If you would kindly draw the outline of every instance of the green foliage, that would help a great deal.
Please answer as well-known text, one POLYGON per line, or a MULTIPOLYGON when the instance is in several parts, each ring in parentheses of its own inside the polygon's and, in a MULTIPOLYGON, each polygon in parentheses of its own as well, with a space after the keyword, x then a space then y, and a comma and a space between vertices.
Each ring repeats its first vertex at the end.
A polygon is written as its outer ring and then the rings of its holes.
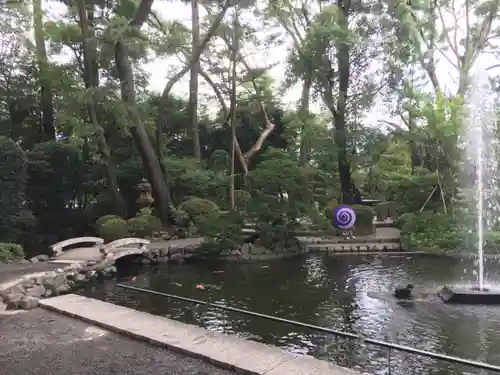
POLYGON ((209 161, 208 159, 208 164, 211 169, 215 171, 222 172, 226 173, 229 169, 230 157, 227 151, 225 150, 215 150, 210 157, 209 161))
MULTIPOLYGON (((363 205, 352 205, 351 208, 355 211, 356 215, 356 222, 355 226, 360 226, 364 227, 371 226, 375 215, 375 211, 372 207, 363 205)), ((334 211, 338 204, 336 200, 331 200, 330 202, 324 210, 324 215, 328 220, 332 220, 334 213, 334 211)))
MULTIPOLYGON (((82 31, 71 9, 55 21, 46 21, 42 30, 50 45, 46 58, 50 66, 42 66, 23 36, 32 21, 26 7, 4 8, 0 15, 2 40, 12 41, 0 62, 0 133, 10 137, 0 139, 0 240, 21 243, 28 252, 60 239, 102 230, 111 238, 131 233, 147 236, 159 225, 152 213, 141 212, 126 223, 112 213, 118 212, 115 197, 122 195, 129 218, 137 214, 137 182, 151 175, 151 159, 161 157, 166 179, 175 223, 187 227, 192 221, 211 238, 210 244, 230 246, 239 242, 228 229, 240 226, 240 215, 257 222, 264 242, 271 247, 287 242, 303 218, 311 218, 315 229, 327 227, 342 194, 339 178, 339 155, 346 158, 353 181, 365 197, 394 201, 403 215, 397 223, 419 242, 439 245, 440 238, 422 223, 417 226, 415 216, 438 183, 426 206, 426 210, 441 212, 457 212, 457 192, 460 185, 464 109, 462 95, 446 96, 434 81, 435 90, 429 93, 428 78, 433 82, 434 62, 426 56, 433 51, 449 51, 447 29, 441 25, 433 7, 403 2, 353 2, 304 7, 289 1, 271 0, 261 7, 246 1, 239 11, 254 12, 266 35, 265 47, 242 16, 241 50, 266 50, 292 41, 287 82, 281 83, 270 75, 270 66, 253 67, 239 71, 236 117, 236 138, 243 153, 253 148, 263 129, 263 118, 258 101, 262 103, 275 126, 256 154, 247 159, 248 176, 238 159, 235 164, 235 196, 237 213, 220 216, 220 210, 228 210, 229 175, 233 137, 227 126, 227 108, 206 108, 205 100, 198 100, 198 140, 194 137, 187 100, 171 95, 165 100, 147 88, 149 78, 142 65, 148 58, 187 53, 192 31, 179 20, 165 21, 157 14, 150 18, 147 32, 129 25, 139 3, 129 0, 98 5, 107 17, 96 17, 90 24, 96 43, 97 61, 92 61, 92 68, 99 72, 98 89, 88 89, 87 75, 80 70, 83 55, 61 61, 50 56, 63 50, 84 51, 82 31), (131 111, 120 99, 113 45, 118 41, 125 42, 134 71, 135 103, 140 127, 131 128, 131 111), (283 93, 294 83, 302 83, 304 99, 297 110, 279 108, 283 93), (376 98, 387 114, 383 128, 365 124, 364 118, 376 98), (345 111, 338 105, 340 76, 348 79, 350 101, 345 111), (306 104, 319 92, 327 110, 313 114, 306 104), (162 157, 137 140, 137 128, 154 144, 162 145, 162 157), (345 129, 346 146, 333 139, 343 125, 345 129), (52 117, 57 137, 44 127, 52 117), (51 99, 52 116, 46 116, 45 99, 51 99), (88 105, 92 103, 97 114, 90 122, 88 105), (193 152, 193 144, 199 144, 201 157, 193 152)), ((481 1, 470 4, 471 26, 457 42, 474 41, 455 78, 466 82, 474 62, 497 34, 496 28, 483 28, 491 14, 497 14, 498 6, 481 1)), ((231 51, 216 40, 202 54, 203 75, 218 97, 228 92, 219 77, 228 77, 227 60, 231 51)), ((356 207, 359 225, 371 225, 371 214, 365 207, 356 207)), ((227 37, 232 27, 223 20, 214 38, 227 37)), ((455 230, 454 224, 440 217, 441 227, 455 230)), ((201 23, 202 35, 214 18, 214 14, 201 23)), ((497 232, 487 233, 489 243, 496 243, 497 232)), ((154 192, 166 198, 168 191, 154 192)))
POLYGON ((14 243, 0 243, 0 262, 9 263, 19 261, 24 259, 24 252, 22 246, 14 243))
POLYGON ((244 211, 251 199, 251 195, 248 191, 242 190, 235 190, 234 192, 235 206, 236 209, 244 211))
POLYGON ((450 215, 441 214, 430 211, 423 211, 422 213, 405 215, 402 220, 400 218, 400 225, 402 225, 402 236, 408 239, 412 247, 418 248, 422 248, 446 250, 458 250, 460 246, 463 246, 465 242, 465 233, 463 225, 454 217, 450 215))
POLYGON ((338 202, 336 199, 332 199, 326 206, 323 211, 324 215, 328 220, 332 220, 334 213, 335 208, 338 206, 338 202))
POLYGON ((47 207, 51 208, 51 211, 60 210, 67 206, 67 202, 75 199, 81 195, 85 186, 84 179, 84 169, 82 149, 77 145, 73 143, 51 141, 37 144, 29 153, 27 196, 31 203, 35 214, 43 213, 47 213, 47 207))
POLYGON ((244 237, 242 234, 242 230, 244 226, 244 218, 238 212, 227 212, 229 213, 224 213, 215 219, 203 222, 199 229, 201 234, 209 240, 205 241, 199 250, 196 254, 197 257, 208 258, 218 257, 222 251, 237 249, 242 245, 244 237))
POLYGON ((137 237, 151 237, 154 232, 160 231, 162 227, 161 222, 158 218, 150 214, 140 214, 135 217, 128 220, 127 222, 130 234, 137 237))
POLYGON ((105 215, 101 217, 95 223, 97 228, 101 227, 103 224, 110 220, 122 219, 119 216, 115 215, 105 215))
POLYGON ((179 207, 179 209, 185 212, 188 216, 189 220, 196 224, 203 223, 209 220, 213 220, 217 218, 220 214, 220 210, 216 203, 212 201, 206 199, 198 198, 193 198, 182 203, 179 207))
MULTIPOLYGON (((400 213, 415 212, 419 211, 429 197, 437 183, 437 175, 429 172, 420 168, 415 171, 413 175, 390 174, 390 184, 387 189, 388 194, 396 203, 400 213)), ((437 209, 442 208, 442 204, 441 197, 436 189, 426 206, 427 209, 437 209)))
POLYGON ((24 193, 27 179, 27 160, 24 152, 13 140, 4 137, 0 137, 0 210, 1 214, 0 219, 0 239, 7 241, 16 241, 19 234, 19 224, 24 221, 21 218, 25 218, 27 213, 24 209, 25 201, 25 197, 24 193), (21 209, 25 213, 21 215, 21 209))
POLYGON ((97 229, 99 235, 106 241, 113 241, 122 238, 130 236, 128 226, 126 221, 120 218, 116 218, 112 219, 109 219, 100 225, 97 229))
POLYGON ((375 212, 373 208, 369 206, 361 205, 353 205, 352 207, 356 214, 356 222, 355 226, 363 227, 367 227, 372 225, 374 216, 375 216, 375 212))
POLYGON ((165 164, 168 171, 171 184, 171 194, 174 200, 178 202, 185 201, 187 196, 202 197, 210 197, 219 204, 227 203, 228 178, 215 171, 204 169, 198 161, 192 158, 169 158, 165 164), (221 197, 223 201, 219 201, 221 197))

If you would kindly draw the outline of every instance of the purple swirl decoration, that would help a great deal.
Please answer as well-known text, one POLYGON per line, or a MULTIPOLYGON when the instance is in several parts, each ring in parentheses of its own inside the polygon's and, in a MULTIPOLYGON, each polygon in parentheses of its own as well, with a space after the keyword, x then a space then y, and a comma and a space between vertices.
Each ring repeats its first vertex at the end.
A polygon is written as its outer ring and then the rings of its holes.
POLYGON ((334 226, 340 229, 349 229, 353 227, 356 221, 356 214, 354 210, 350 206, 346 205, 340 205, 334 209, 334 214, 332 219, 334 226))

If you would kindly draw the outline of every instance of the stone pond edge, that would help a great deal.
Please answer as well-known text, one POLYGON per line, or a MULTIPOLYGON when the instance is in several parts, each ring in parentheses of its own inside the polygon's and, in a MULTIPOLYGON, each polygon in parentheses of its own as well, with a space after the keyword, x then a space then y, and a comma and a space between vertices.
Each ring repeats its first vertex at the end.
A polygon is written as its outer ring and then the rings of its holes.
MULTIPOLYGON (((65 265, 61 264, 61 268, 53 270, 28 274, 0 285, 0 310, 32 309, 38 307, 40 299, 65 294, 99 278, 111 278, 117 271, 114 258, 105 257, 99 261, 75 261, 65 265)), ((234 250, 223 255, 223 259, 230 262, 253 262, 277 260, 294 257, 314 252, 326 253, 330 255, 356 254, 360 255, 373 254, 384 254, 391 255, 403 253, 408 254, 413 253, 408 251, 395 251, 391 248, 378 248, 374 251, 368 251, 364 248, 355 250, 349 246, 336 249, 331 247, 316 248, 313 243, 297 243, 295 247, 280 251, 271 251, 256 245, 246 244, 239 250, 234 250)), ((148 250, 142 254, 141 262, 146 265, 171 262, 179 264, 190 258, 196 251, 198 245, 191 245, 179 247, 164 246, 156 247, 154 241, 148 250)), ((47 261, 46 256, 38 256, 36 261, 47 261)))
MULTIPOLYGON (((183 348, 180 342, 170 343, 163 339, 149 336, 145 333, 141 333, 138 328, 133 330, 125 328, 119 327, 115 320, 111 323, 106 322, 75 313, 63 308, 54 305, 49 299, 41 303, 41 307, 54 312, 84 321, 84 322, 95 325, 121 335, 159 347, 183 354, 189 357, 199 359, 222 369, 226 369, 241 374, 250 375, 285 374, 281 371, 276 372, 281 366, 290 361, 300 360, 304 359, 308 368, 310 368, 309 374, 328 375, 367 375, 367 373, 360 373, 348 368, 343 367, 305 355, 299 355, 290 353, 282 349, 265 344, 251 341, 251 343, 261 346, 261 350, 268 348, 275 352, 279 352, 281 356, 289 358, 276 363, 272 369, 265 371, 257 371, 249 369, 244 363, 242 365, 238 363, 238 357, 221 360, 200 351, 196 351, 196 347, 183 348), (314 363, 321 364, 315 366, 314 363)), ((99 300, 98 302, 120 308, 120 310, 126 310, 145 317, 161 318, 166 322, 170 321, 169 319, 144 312, 120 306, 113 305, 99 300)), ((206 331, 206 333, 215 336, 215 339, 219 335, 222 342, 224 335, 216 332, 211 332, 203 328, 180 322, 174 321, 174 325, 193 329, 206 331)), ((248 341, 233 335, 230 335, 243 343, 248 341)), ((86 297, 78 296, 93 301, 97 300, 86 297)), ((66 297, 77 296, 73 295, 67 295, 66 297)), ((140 322, 144 319, 138 319, 140 322)), ((199 341, 198 337, 195 341, 199 341)))
POLYGON ((28 274, 7 282, 0 284, 0 310, 14 310, 18 309, 29 310, 39 306, 39 300, 68 293, 75 289, 80 287, 99 278, 111 278, 117 271, 113 259, 105 259, 101 262, 93 261, 75 262, 54 270, 28 274))

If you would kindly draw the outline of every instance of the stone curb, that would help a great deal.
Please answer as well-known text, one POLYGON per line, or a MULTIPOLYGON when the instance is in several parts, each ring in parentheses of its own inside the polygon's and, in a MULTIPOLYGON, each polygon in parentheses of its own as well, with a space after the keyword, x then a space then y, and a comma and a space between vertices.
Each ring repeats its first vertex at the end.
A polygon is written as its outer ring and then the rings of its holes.
POLYGON ((260 343, 243 339, 233 335, 225 335, 202 328, 143 312, 85 297, 70 294, 41 301, 40 306, 49 310, 81 320, 119 334, 192 357, 197 358, 221 368, 247 375, 355 375, 360 373, 328 362, 319 360, 309 356, 292 354, 281 349, 260 343), (129 328, 130 322, 135 327, 129 328))

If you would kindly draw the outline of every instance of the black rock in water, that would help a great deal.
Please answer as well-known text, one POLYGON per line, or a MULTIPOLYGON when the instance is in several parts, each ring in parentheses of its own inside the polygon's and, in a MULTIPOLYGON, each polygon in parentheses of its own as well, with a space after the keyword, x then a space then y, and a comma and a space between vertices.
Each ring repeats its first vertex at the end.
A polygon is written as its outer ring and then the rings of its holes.
POLYGON ((398 298, 399 299, 408 299, 412 298, 412 294, 413 286, 412 284, 409 284, 405 286, 400 286, 395 289, 394 293, 394 297, 398 298))

